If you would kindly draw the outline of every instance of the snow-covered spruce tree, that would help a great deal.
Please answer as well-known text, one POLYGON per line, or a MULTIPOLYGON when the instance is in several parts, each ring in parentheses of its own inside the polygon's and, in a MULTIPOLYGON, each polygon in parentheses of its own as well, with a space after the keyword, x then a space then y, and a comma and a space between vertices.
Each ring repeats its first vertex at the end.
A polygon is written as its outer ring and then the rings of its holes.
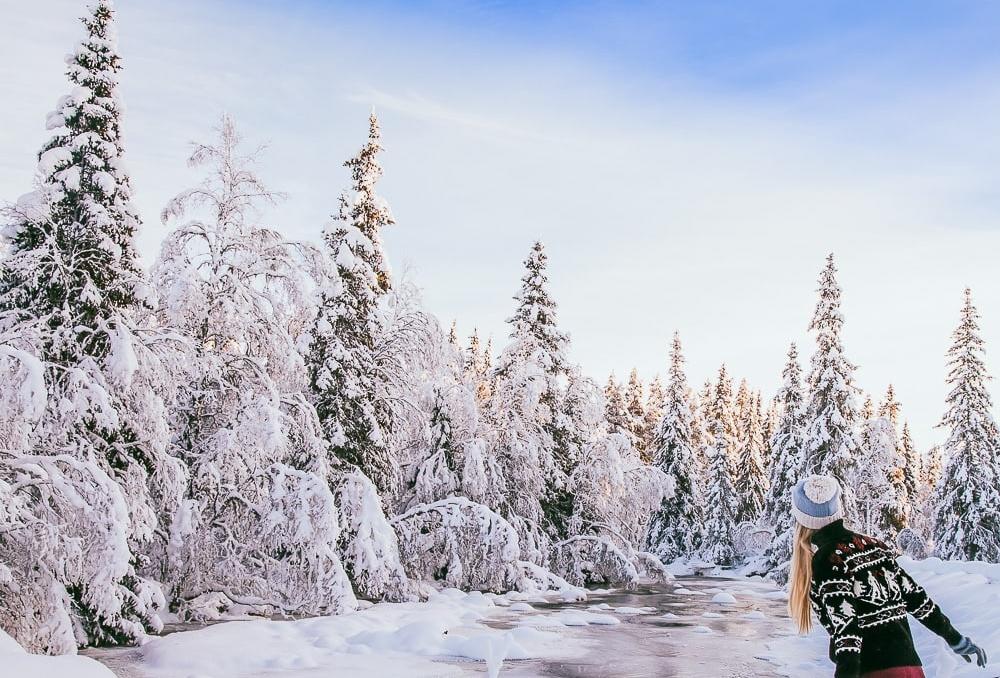
POLYGON ((930 542, 933 537, 937 496, 937 485, 940 480, 944 465, 941 446, 935 445, 923 455, 918 455, 920 462, 920 472, 917 492, 912 501, 911 526, 926 542, 930 542))
POLYGON ((626 426, 633 445, 642 457, 648 460, 644 444, 645 437, 644 432, 645 419, 644 396, 644 388, 637 371, 634 367, 630 373, 628 382, 624 393, 626 420, 626 426))
POLYGON ((710 419, 710 414, 713 391, 711 380, 706 380, 701 391, 696 394, 692 390, 691 394, 692 420, 692 438, 695 451, 696 467, 702 489, 706 486, 709 463, 707 453, 711 443, 708 431, 708 423, 710 419))
POLYGON ((643 439, 644 447, 651 463, 654 455, 652 445, 660 423, 664 415, 665 399, 666 397, 661 380, 659 375, 655 375, 648 388, 648 393, 644 407, 643 439))
POLYGON ((187 497, 170 531, 168 580, 172 607, 189 616, 212 616, 236 604, 293 612, 318 613, 353 609, 356 601, 337 550, 342 521, 329 485, 331 462, 316 413, 303 394, 307 385, 304 361, 296 348, 312 313, 305 302, 310 280, 300 264, 300 247, 285 241, 278 232, 256 223, 258 208, 277 198, 253 171, 257 152, 245 153, 232 119, 223 116, 215 145, 196 144, 188 165, 207 169, 205 180, 172 199, 163 210, 163 222, 179 222, 165 240, 153 273, 162 301, 161 320, 191 337, 189 384, 175 416, 176 444, 192 471, 187 497))
POLYGON ((737 497, 734 489, 732 460, 736 443, 736 436, 732 400, 731 380, 724 364, 720 369, 709 409, 709 418, 707 424, 708 446, 707 453, 708 465, 704 498, 705 516, 702 554, 707 560, 723 565, 731 565, 735 560, 734 535, 737 513, 737 497))
POLYGON ((609 376, 604 388, 605 406, 605 417, 609 432, 622 434, 629 436, 628 418, 624 390, 616 378, 614 372, 609 376))
POLYGON ((737 451, 742 450, 747 432, 749 430, 752 407, 752 394, 745 378, 742 378, 739 383, 733 401, 733 414, 736 428, 737 451))
POLYGON ((746 419, 743 423, 745 427, 741 440, 735 486, 738 498, 737 523, 756 523, 760 518, 763 511, 768 487, 768 479, 767 470, 764 465, 764 444, 762 421, 763 416, 760 393, 750 395, 750 403, 747 407, 746 419))
POLYGON ((46 122, 52 136, 39 155, 36 190, 22 197, 5 215, 0 276, 0 354, 15 360, 0 360, 0 383, 17 391, 18 372, 30 364, 30 378, 20 388, 32 392, 31 407, 4 408, 0 415, 0 431, 18 431, 0 458, 0 474, 8 479, 27 530, 0 536, 0 562, 6 563, 13 595, 0 597, 0 621, 25 648, 48 653, 74 652, 77 646, 132 642, 161 627, 158 613, 163 601, 159 588, 139 575, 148 563, 146 554, 162 531, 176 502, 184 470, 168 453, 166 412, 176 381, 171 370, 175 341, 147 324, 152 301, 138 262, 134 240, 141 222, 131 202, 130 178, 124 168, 118 76, 121 69, 112 2, 99 0, 82 20, 87 35, 66 60, 72 93, 62 98, 46 122))
POLYGON ((338 458, 361 469, 387 498, 395 496, 399 489, 398 465, 394 462, 388 440, 391 413, 385 399, 378 397, 379 377, 376 344, 383 329, 378 310, 379 301, 390 288, 390 278, 380 239, 382 229, 394 222, 387 203, 376 193, 376 186, 383 173, 377 157, 382 148, 378 122, 373 112, 369 119, 369 138, 357 155, 344 162, 351 172, 351 190, 342 194, 337 218, 324 232, 324 241, 337 273, 321 291, 321 302, 313 329, 308 361, 311 392, 325 434, 338 458))
POLYGON ((878 409, 878 416, 888 420, 892 428, 894 437, 897 443, 897 460, 898 472, 894 470, 890 475, 898 496, 899 509, 905 517, 904 524, 898 525, 897 529, 904 529, 913 510, 912 504, 916 498, 919 475, 919 459, 914 450, 907 423, 900 429, 901 413, 901 405, 896 396, 894 386, 890 383, 878 409))
POLYGON ((911 504, 911 511, 916 513, 921 481, 922 469, 922 464, 920 456, 915 447, 912 438, 908 422, 904 422, 899 441, 900 451, 903 463, 904 479, 907 495, 911 504))
POLYGON ((763 436, 765 444, 765 467, 770 471, 773 466, 774 459, 771 455, 772 451, 770 442, 776 433, 781 419, 782 413, 781 405, 777 397, 773 397, 769 403, 763 421, 763 436))
POLYGON ((413 504, 430 503, 456 495, 460 485, 459 467, 452 430, 452 421, 443 395, 440 389, 435 389, 434 398, 429 426, 430 430, 430 454, 419 466, 415 478, 413 492, 413 504))
POLYGON ((878 408, 878 416, 886 418, 890 423, 894 429, 899 430, 901 404, 896 397, 894 386, 889 384, 885 394, 878 408))
POLYGON ((907 526, 909 505, 903 480, 902 460, 899 455, 895 431, 889 418, 880 416, 863 422, 864 431, 863 438, 866 442, 854 472, 853 485, 856 492, 857 518, 862 531, 894 544, 898 532, 907 526))
POLYGON ((803 451, 806 472, 833 475, 843 486, 845 511, 849 520, 855 517, 854 494, 851 483, 860 452, 860 445, 855 432, 859 417, 855 396, 858 390, 853 381, 855 366, 845 357, 841 340, 841 332, 844 320, 840 310, 841 290, 836 278, 836 269, 832 253, 819 279, 819 299, 809 329, 815 332, 817 345, 811 361, 811 367, 807 382, 808 394, 805 413, 805 427, 803 451))
MULTIPOLYGON (((547 259, 542 243, 536 242, 524 263, 526 269, 519 292, 514 298, 518 305, 509 321, 511 342, 503 352, 495 370, 494 393, 490 404, 491 416, 497 432, 498 454, 510 486, 510 511, 556 538, 566 535, 566 524, 573 511, 573 496, 569 483, 569 476, 579 455, 580 435, 575 429, 573 417, 567 416, 565 382, 570 368, 566 356, 569 338, 557 328, 556 303, 548 292, 547 259), (528 496, 536 485, 541 490, 528 496), (525 481, 525 485, 518 483, 518 477, 525 481)), ((521 544, 526 556, 533 550, 521 544)))
POLYGON ((648 550, 666 562, 695 553, 700 548, 703 512, 701 479, 694 431, 695 419, 690 400, 690 392, 684 370, 684 359, 679 334, 674 333, 670 359, 669 381, 665 395, 664 412, 653 439, 652 450, 655 465, 672 481, 674 488, 672 495, 663 499, 651 522, 647 540, 648 550))
POLYGON ((986 387, 988 377, 983 360, 984 344, 979 332, 979 314, 972 301, 971 290, 966 288, 960 322, 953 334, 953 342, 948 354, 948 382, 951 388, 946 400, 948 408, 940 424, 948 429, 948 437, 944 445, 944 453, 947 463, 937 487, 934 535, 937 554, 943 558, 1000 562, 1000 470, 997 425, 991 414, 992 401, 986 387))
POLYGON ((775 540, 766 557, 773 568, 779 568, 791 560, 794 525, 791 510, 791 489, 803 475, 803 458, 804 398, 801 380, 801 372, 796 345, 792 343, 789 349, 788 359, 782 374, 783 384, 776 397, 782 413, 774 434, 769 443, 773 462, 770 477, 770 487, 765 501, 763 522, 774 529, 775 540))
POLYGON ((488 400, 490 392, 490 362, 489 347, 483 347, 478 335, 478 330, 474 329, 465 353, 464 373, 467 380, 471 381, 475 388, 475 392, 479 402, 485 404, 488 400))

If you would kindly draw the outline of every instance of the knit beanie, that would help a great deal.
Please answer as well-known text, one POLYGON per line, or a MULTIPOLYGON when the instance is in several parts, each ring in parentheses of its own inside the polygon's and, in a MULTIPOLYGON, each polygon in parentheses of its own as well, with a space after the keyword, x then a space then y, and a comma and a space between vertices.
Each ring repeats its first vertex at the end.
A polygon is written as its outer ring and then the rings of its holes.
POLYGON ((841 488, 837 480, 832 477, 823 475, 811 475, 799 481, 792 490, 792 512, 798 523, 805 527, 813 529, 820 529, 834 522, 843 518, 843 509, 841 503, 841 488))

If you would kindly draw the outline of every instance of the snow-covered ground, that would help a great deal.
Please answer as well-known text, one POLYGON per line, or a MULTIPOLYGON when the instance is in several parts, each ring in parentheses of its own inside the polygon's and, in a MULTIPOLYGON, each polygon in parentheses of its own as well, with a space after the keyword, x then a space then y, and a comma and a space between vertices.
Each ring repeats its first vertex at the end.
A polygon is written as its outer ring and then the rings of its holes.
MULTIPOLYGON (((980 669, 956 656, 944 642, 911 618, 910 623, 928 678, 968 678, 1000 675, 1000 565, 983 563, 945 561, 935 558, 919 561, 902 558, 899 562, 927 591, 949 617, 956 628, 985 649, 995 663, 986 669, 980 669)), ((829 636, 820 628, 807 637, 792 636, 769 643, 765 656, 781 666, 784 674, 795 678, 826 675, 832 666, 826 659, 829 636)))
POLYGON ((115 678, 114 673, 92 658, 71 655, 51 656, 40 656, 26 653, 11 637, 0 628, 0 675, 21 678, 115 678))
MULTIPOLYGON (((0 666, 11 675, 49 678, 345 678, 349 676, 431 678, 502 675, 516 678, 569 675, 595 678, 612 675, 656 675, 734 677, 788 676, 802 678, 832 675, 832 666, 826 658, 827 637, 821 628, 808 637, 794 636, 784 611, 784 594, 765 582, 753 579, 683 577, 674 583, 632 592, 611 591, 591 592, 588 599, 572 601, 571 596, 508 594, 503 596, 447 590, 424 603, 380 604, 352 614, 288 621, 244 620, 153 638, 141 648, 91 651, 112 670, 85 656, 40 657, 23 653, 10 638, 0 634, 0 666)), ((903 559, 902 564, 927 588, 960 630, 1000 657, 1000 565, 903 559)), ((930 678, 971 678, 997 675, 965 664, 938 639, 913 622, 918 645, 930 678)))

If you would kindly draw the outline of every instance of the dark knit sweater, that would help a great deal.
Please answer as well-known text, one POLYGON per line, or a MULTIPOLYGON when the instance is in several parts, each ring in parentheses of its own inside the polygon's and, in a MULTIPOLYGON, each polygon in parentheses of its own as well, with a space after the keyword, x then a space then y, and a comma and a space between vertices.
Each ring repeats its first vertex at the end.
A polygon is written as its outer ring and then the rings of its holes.
POLYGON ((922 665, 914 647, 907 617, 910 613, 929 629, 951 644, 959 642, 962 636, 925 592, 897 563, 895 553, 882 542, 850 531, 838 520, 816 532, 811 539, 817 549, 813 557, 812 607, 830 636, 830 658, 836 665, 836 678, 856 678, 864 673, 891 668, 922 665))

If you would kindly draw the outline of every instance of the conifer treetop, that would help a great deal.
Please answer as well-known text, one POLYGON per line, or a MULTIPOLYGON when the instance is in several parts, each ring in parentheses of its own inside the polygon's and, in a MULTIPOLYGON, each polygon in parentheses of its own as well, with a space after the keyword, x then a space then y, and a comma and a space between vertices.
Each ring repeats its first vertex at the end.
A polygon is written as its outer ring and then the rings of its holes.
MULTIPOLYGON (((834 474, 845 488, 849 488, 851 470, 857 461, 858 443, 853 430, 859 417, 855 396, 858 390, 853 381, 855 366, 845 357, 841 340, 843 317, 840 310, 841 290, 836 278, 837 273, 832 253, 819 277, 819 299, 809 328, 816 335, 816 350, 813 356, 808 380, 809 396, 806 412, 805 459, 808 471, 834 474)), ((850 492, 845 489, 845 506, 850 513, 850 492)))
POLYGON ((543 243, 536 241, 524 263, 525 272, 521 279, 522 283, 521 289, 514 298, 518 303, 515 313, 508 321, 511 326, 511 340, 530 340, 547 355, 549 364, 544 367, 552 374, 566 369, 566 351, 569 339, 567 335, 557 329, 557 306, 547 288, 548 278, 546 273, 547 259, 543 243))
POLYGON ((67 360, 71 342, 88 354, 99 355, 107 350, 107 342, 89 341, 79 333, 82 328, 93 328, 118 315, 127 315, 140 305, 151 306, 148 288, 141 273, 134 241, 141 221, 131 202, 131 183, 124 164, 121 125, 122 106, 118 94, 118 75, 122 67, 117 48, 113 4, 108 0, 99 0, 82 20, 88 34, 67 58, 67 77, 72 87, 71 93, 61 98, 45 124, 53 135, 40 151, 37 171, 38 189, 22 197, 11 210, 3 235, 10 245, 10 254, 0 275, 0 308, 21 309, 30 316, 49 319, 49 328, 67 327, 65 337, 56 332, 51 349, 67 360))

